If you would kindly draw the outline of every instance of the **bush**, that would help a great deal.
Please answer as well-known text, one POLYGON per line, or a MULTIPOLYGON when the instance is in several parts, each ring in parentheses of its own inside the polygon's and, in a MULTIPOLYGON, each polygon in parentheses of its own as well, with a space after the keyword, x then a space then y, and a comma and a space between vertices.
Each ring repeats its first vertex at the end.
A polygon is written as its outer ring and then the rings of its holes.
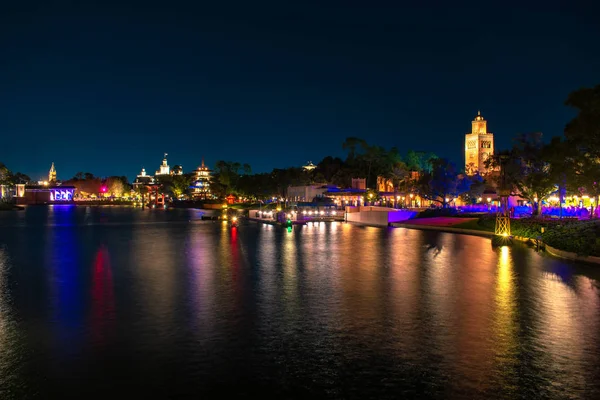
POLYGON ((553 227, 542 234, 542 240, 549 246, 562 250, 576 253, 583 256, 600 256, 600 221, 580 221, 580 222, 568 224, 560 224, 553 227))
MULTIPOLYGON (((587 221, 581 221, 568 219, 558 220, 548 220, 533 218, 525 218, 521 219, 511 219, 511 235, 534 239, 539 238, 545 243, 550 246, 561 250, 575 253, 582 256, 600 256, 600 221, 595 220, 587 221), (541 232, 541 228, 544 228, 544 233, 541 232)), ((482 229, 493 230, 495 226, 495 216, 483 216, 479 219, 478 224, 482 229)))

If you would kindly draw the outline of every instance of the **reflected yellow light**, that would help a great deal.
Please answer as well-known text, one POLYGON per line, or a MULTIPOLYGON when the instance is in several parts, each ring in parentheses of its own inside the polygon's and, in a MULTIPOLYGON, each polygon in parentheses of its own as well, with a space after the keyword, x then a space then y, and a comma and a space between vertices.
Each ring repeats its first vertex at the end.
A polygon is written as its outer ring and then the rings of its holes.
POLYGON ((497 361, 505 367, 509 368, 518 362, 515 355, 517 345, 516 334, 517 336, 516 312, 516 291, 515 280, 509 246, 502 246, 500 250, 500 254, 496 279, 496 289, 495 300, 496 308, 494 324, 494 333, 497 352, 497 361))

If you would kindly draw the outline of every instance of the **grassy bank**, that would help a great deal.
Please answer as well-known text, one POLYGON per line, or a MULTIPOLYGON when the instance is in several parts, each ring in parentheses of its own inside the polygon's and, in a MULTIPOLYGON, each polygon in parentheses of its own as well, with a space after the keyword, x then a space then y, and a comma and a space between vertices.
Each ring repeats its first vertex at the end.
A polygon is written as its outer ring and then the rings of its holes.
MULTIPOLYGON (((532 218, 511 219, 511 235, 534 239, 539 238, 548 245, 557 249, 575 253, 582 256, 600 256, 600 221, 596 220, 579 221, 577 220, 548 220, 532 218)), ((473 221, 455 226, 466 229, 476 229, 493 232, 495 227, 495 216, 485 216, 473 221)))
MULTIPOLYGON (((574 219, 561 219, 522 218, 520 219, 511 219, 511 235, 534 239, 540 239, 548 245, 557 249, 578 254, 582 256, 600 256, 600 220, 589 220, 581 221, 574 219)), ((476 219, 452 226, 457 228, 495 232, 495 215, 485 214, 472 214, 460 213, 453 209, 432 209, 422 211, 417 218, 447 217, 476 218, 476 219)))

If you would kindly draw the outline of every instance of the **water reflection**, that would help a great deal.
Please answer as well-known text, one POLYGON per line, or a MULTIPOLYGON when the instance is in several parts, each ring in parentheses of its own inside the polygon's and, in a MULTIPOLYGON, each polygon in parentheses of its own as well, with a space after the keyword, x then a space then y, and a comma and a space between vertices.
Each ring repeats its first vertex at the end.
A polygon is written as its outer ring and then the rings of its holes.
POLYGON ((493 333, 489 346, 495 350, 495 355, 494 359, 495 365, 494 370, 497 375, 498 384, 505 389, 515 388, 517 384, 518 374, 518 345, 517 336, 518 332, 517 319, 517 305, 516 280, 509 246, 503 246, 500 250, 500 255, 498 261, 495 290, 495 305, 493 327, 493 333))
POLYGON ((288 230, 268 225, 242 223, 237 229, 214 222, 190 221, 189 211, 126 212, 120 221, 118 211, 43 208, 34 213, 43 220, 35 227, 28 214, 0 234, 0 297, 0 387, 21 387, 26 393, 47 393, 34 383, 41 380, 58 389, 68 386, 71 393, 78 394, 121 385, 124 391, 134 390, 139 396, 188 397, 218 388, 220 393, 241 395, 272 393, 282 398, 600 398, 600 296, 598 279, 584 267, 549 258, 522 247, 492 248, 488 239, 417 230, 364 228, 342 223, 313 223, 288 230))
POLYGON ((93 337, 93 341, 96 346, 100 346, 113 339, 115 323, 115 305, 113 281, 113 277, 108 250, 102 245, 97 252, 93 267, 92 298, 92 316, 91 329, 93 337))

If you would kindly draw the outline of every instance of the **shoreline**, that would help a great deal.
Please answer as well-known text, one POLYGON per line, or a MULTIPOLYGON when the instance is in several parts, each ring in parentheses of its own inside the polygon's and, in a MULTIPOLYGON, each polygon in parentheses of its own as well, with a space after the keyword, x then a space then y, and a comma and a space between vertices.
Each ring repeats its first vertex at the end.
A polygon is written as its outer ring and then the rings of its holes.
MULTIPOLYGON (((493 232, 459 228, 439 226, 415 224, 391 223, 390 226, 397 228, 402 228, 435 231, 449 233, 462 234, 474 236, 487 237, 491 238, 495 236, 493 232)), ((562 250, 552 247, 540 240, 538 240, 540 247, 544 249, 545 253, 557 258, 580 262, 600 265, 600 257, 596 256, 580 256, 575 253, 562 250)), ((528 244, 537 242, 535 239, 517 236, 512 236, 513 239, 528 244)))

